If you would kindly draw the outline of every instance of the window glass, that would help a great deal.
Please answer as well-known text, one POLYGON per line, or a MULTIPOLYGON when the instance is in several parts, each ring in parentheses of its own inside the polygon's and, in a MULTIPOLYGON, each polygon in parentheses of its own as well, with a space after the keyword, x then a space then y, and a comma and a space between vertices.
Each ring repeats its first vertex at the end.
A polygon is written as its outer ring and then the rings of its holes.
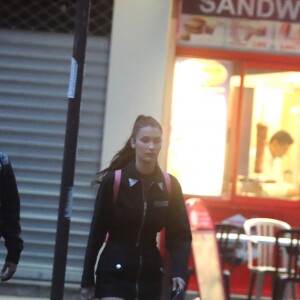
MULTIPOLYGON (((282 199, 299 200, 300 140, 300 72, 279 72, 264 70, 247 69, 245 73, 242 95, 242 104, 240 114, 240 125, 238 173, 236 188, 236 194, 259 197, 269 197, 273 199, 282 199)), ((240 76, 235 76, 231 78, 231 88, 239 89, 240 83, 240 76)))
POLYGON ((177 58, 174 73, 172 104, 172 114, 167 166, 168 170, 180 180, 184 193, 189 195, 208 196, 220 196, 224 197, 232 195, 234 185, 236 194, 251 197, 264 197, 295 200, 299 200, 300 172, 300 90, 300 72, 293 72, 258 69, 245 69, 241 91, 241 68, 238 62, 189 58, 177 58), (232 184, 236 177, 236 185, 232 184))
POLYGON ((168 171, 176 176, 180 180, 184 194, 194 195, 219 196, 228 193, 228 188, 224 188, 224 184, 227 146, 227 122, 230 111, 229 98, 229 88, 230 78, 232 74, 233 66, 232 62, 200 59, 177 58, 174 72, 171 127, 168 154, 168 171))

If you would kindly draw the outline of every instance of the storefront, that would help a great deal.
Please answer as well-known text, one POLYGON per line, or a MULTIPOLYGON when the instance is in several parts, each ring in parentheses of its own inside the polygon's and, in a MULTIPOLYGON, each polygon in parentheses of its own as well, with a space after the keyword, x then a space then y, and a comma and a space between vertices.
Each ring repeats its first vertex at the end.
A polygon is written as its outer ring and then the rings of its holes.
MULTIPOLYGON (((236 1, 184 0, 181 6, 177 35, 176 59, 174 71, 170 133, 167 167, 169 172, 177 176, 182 185, 186 197, 202 197, 216 223, 229 218, 270 217, 286 221, 293 227, 300 227, 298 212, 299 208, 300 170, 300 27, 300 2, 296 0, 268 1, 236 1), (277 139, 275 149, 273 136, 277 132, 285 141, 283 147, 277 139)), ((248 286, 248 273, 245 265, 233 275, 232 293, 246 294, 248 286)), ((192 281, 190 289, 195 289, 192 281)))

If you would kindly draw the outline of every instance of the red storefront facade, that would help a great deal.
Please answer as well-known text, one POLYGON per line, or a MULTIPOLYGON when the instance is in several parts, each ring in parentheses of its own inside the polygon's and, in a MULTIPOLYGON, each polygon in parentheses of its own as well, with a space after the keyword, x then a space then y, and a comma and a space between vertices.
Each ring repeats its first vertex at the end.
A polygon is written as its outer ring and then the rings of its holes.
MULTIPOLYGON (((168 159, 168 170, 177 176, 182 184, 186 198, 197 197, 202 198, 215 223, 232 218, 269 217, 285 221, 294 227, 300 227, 299 211, 300 163, 300 37, 300 1, 262 1, 235 1, 183 0, 179 18, 173 88, 172 112, 168 159), (281 158, 280 171, 280 179, 269 180, 264 172, 264 165, 267 159, 268 145, 273 134, 278 131, 288 132, 293 139, 293 143, 281 158)), ((247 294, 249 275, 246 263, 236 269, 232 276, 232 285, 231 289, 233 294, 247 294)), ((198 289, 193 278, 188 286, 190 290, 198 289)), ((270 288, 264 291, 265 295, 270 295, 270 288)))

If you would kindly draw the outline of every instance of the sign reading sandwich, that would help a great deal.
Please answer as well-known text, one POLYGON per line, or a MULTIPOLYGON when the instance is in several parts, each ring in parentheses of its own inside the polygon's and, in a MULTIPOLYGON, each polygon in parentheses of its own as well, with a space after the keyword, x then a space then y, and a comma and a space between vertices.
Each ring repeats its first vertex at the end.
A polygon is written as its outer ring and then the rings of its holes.
POLYGON ((300 22, 300 0, 183 0, 183 13, 188 14, 199 14, 209 16, 216 16, 232 18, 241 18, 265 20, 270 20, 290 22, 300 22))
POLYGON ((183 0, 178 35, 178 44, 187 46, 229 49, 238 49, 248 51, 260 51, 272 53, 280 53, 295 54, 299 55, 300 51, 300 0, 183 0))

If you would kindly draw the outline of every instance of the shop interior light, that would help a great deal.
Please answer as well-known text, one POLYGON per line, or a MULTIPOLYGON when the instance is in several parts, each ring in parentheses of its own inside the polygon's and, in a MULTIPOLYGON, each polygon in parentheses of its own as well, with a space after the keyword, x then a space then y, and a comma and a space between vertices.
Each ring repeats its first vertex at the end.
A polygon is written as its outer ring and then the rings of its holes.
POLYGON ((218 86, 222 84, 228 77, 228 73, 227 70, 220 62, 213 60, 190 58, 192 59, 185 59, 177 62, 176 65, 178 76, 182 75, 181 80, 185 81, 187 85, 207 87, 218 86))
POLYGON ((291 107, 289 112, 291 116, 300 116, 300 108, 295 106, 294 106, 292 107, 291 107))
POLYGON ((227 100, 224 95, 225 89, 222 85, 229 75, 226 69, 220 62, 210 60, 190 59, 178 59, 175 66, 170 140, 168 156, 168 171, 177 176, 182 185, 184 193, 189 194, 198 195, 217 196, 221 194, 224 169, 226 130, 227 104, 227 100))

